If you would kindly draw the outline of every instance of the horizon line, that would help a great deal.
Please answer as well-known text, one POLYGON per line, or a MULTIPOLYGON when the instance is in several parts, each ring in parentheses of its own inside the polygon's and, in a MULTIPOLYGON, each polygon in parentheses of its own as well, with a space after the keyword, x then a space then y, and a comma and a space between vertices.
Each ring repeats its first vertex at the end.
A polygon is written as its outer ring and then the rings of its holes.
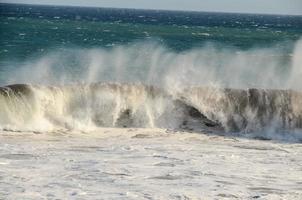
POLYGON ((16 3, 4 2, 0 2, 0 4, 15 5, 35 6, 39 6, 58 7, 67 7, 86 8, 92 8, 107 9, 134 10, 154 11, 176 12, 187 12, 206 13, 213 13, 232 14, 251 15, 261 15, 280 16, 301 16, 302 18, 302 14, 292 14, 268 13, 258 13, 234 11, 220 11, 192 10, 188 10, 174 9, 170 10, 166 9, 146 8, 133 8, 115 7, 111 7, 103 6, 105 7, 99 6, 88 6, 82 5, 84 6, 78 5, 68 5, 48 4, 43 4, 23 3, 16 3))

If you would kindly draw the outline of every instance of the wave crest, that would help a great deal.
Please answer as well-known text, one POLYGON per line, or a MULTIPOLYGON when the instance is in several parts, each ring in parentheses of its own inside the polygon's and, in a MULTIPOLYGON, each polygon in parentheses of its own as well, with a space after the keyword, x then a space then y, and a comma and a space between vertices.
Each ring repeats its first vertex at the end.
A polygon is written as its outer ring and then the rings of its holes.
POLYGON ((267 130, 282 131, 282 130, 299 132, 302 128, 302 93, 291 90, 241 89, 227 89, 207 87, 188 87, 176 92, 157 87, 138 84, 94 83, 92 84, 79 84, 60 86, 22 85, 12 85, 0 88, 0 126, 2 130, 19 131, 51 131, 64 129, 91 130, 98 127, 153 127, 218 132, 251 132, 267 130))

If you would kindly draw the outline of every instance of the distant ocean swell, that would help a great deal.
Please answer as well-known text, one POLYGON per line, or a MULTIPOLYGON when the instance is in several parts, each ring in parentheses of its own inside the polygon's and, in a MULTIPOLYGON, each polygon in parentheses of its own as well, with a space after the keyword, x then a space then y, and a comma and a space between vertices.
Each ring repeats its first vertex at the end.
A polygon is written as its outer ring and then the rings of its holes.
POLYGON ((226 89, 206 87, 192 87, 186 88, 181 91, 168 91, 164 89, 140 84, 98 83, 60 86, 22 85, 11 85, 0 88, 0 125, 2 130, 15 131, 37 131, 74 130, 92 130, 98 127, 128 127, 169 128, 173 129, 227 132, 254 132, 270 129, 288 131, 298 131, 302 129, 302 93, 290 90, 238 89, 226 89))

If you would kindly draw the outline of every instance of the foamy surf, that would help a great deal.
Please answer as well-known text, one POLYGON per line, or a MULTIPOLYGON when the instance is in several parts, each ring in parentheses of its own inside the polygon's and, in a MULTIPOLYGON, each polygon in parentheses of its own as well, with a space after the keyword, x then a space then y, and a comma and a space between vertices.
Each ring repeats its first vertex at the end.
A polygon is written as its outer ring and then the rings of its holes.
POLYGON ((214 199, 302 199, 301 185, 302 181, 301 167, 302 159, 301 106, 302 78, 301 63, 302 43, 301 36, 302 30, 302 16, 249 15, 222 13, 210 13, 91 8, 5 4, 0 3, 1 38, 0 61, 0 199, 166 199, 181 200, 214 199))
POLYGON ((301 174, 302 148, 300 144, 254 140, 184 132, 167 131, 160 129, 114 128, 103 128, 88 134, 73 134, 60 132, 48 134, 34 134, 5 132, 0 134, 0 163, 1 173, 3 177, 0 183, 0 195, 9 199, 71 199, 75 198, 84 199, 143 199, 232 199, 301 199, 301 174))
POLYGON ((291 90, 245 89, 228 89, 208 87, 188 87, 181 90, 173 91, 157 87, 139 84, 99 83, 92 84, 77 84, 61 86, 21 85, 11 85, 0 88, 0 95, 1 108, 0 124, 2 130, 23 132, 28 131, 49 132, 61 130, 92 131, 102 127, 159 128, 225 134, 245 133, 250 136, 264 139, 277 138, 280 133, 301 141, 302 117, 302 93, 291 90))

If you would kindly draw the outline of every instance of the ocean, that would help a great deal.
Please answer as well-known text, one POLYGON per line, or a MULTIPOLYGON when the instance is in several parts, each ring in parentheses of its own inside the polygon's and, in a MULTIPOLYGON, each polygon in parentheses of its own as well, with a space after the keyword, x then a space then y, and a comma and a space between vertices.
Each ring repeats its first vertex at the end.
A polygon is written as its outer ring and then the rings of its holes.
POLYGON ((9 4, 0 4, 0 199, 239 199, 302 199, 302 192, 302 79, 302 16, 222 13, 103 8, 9 4))

